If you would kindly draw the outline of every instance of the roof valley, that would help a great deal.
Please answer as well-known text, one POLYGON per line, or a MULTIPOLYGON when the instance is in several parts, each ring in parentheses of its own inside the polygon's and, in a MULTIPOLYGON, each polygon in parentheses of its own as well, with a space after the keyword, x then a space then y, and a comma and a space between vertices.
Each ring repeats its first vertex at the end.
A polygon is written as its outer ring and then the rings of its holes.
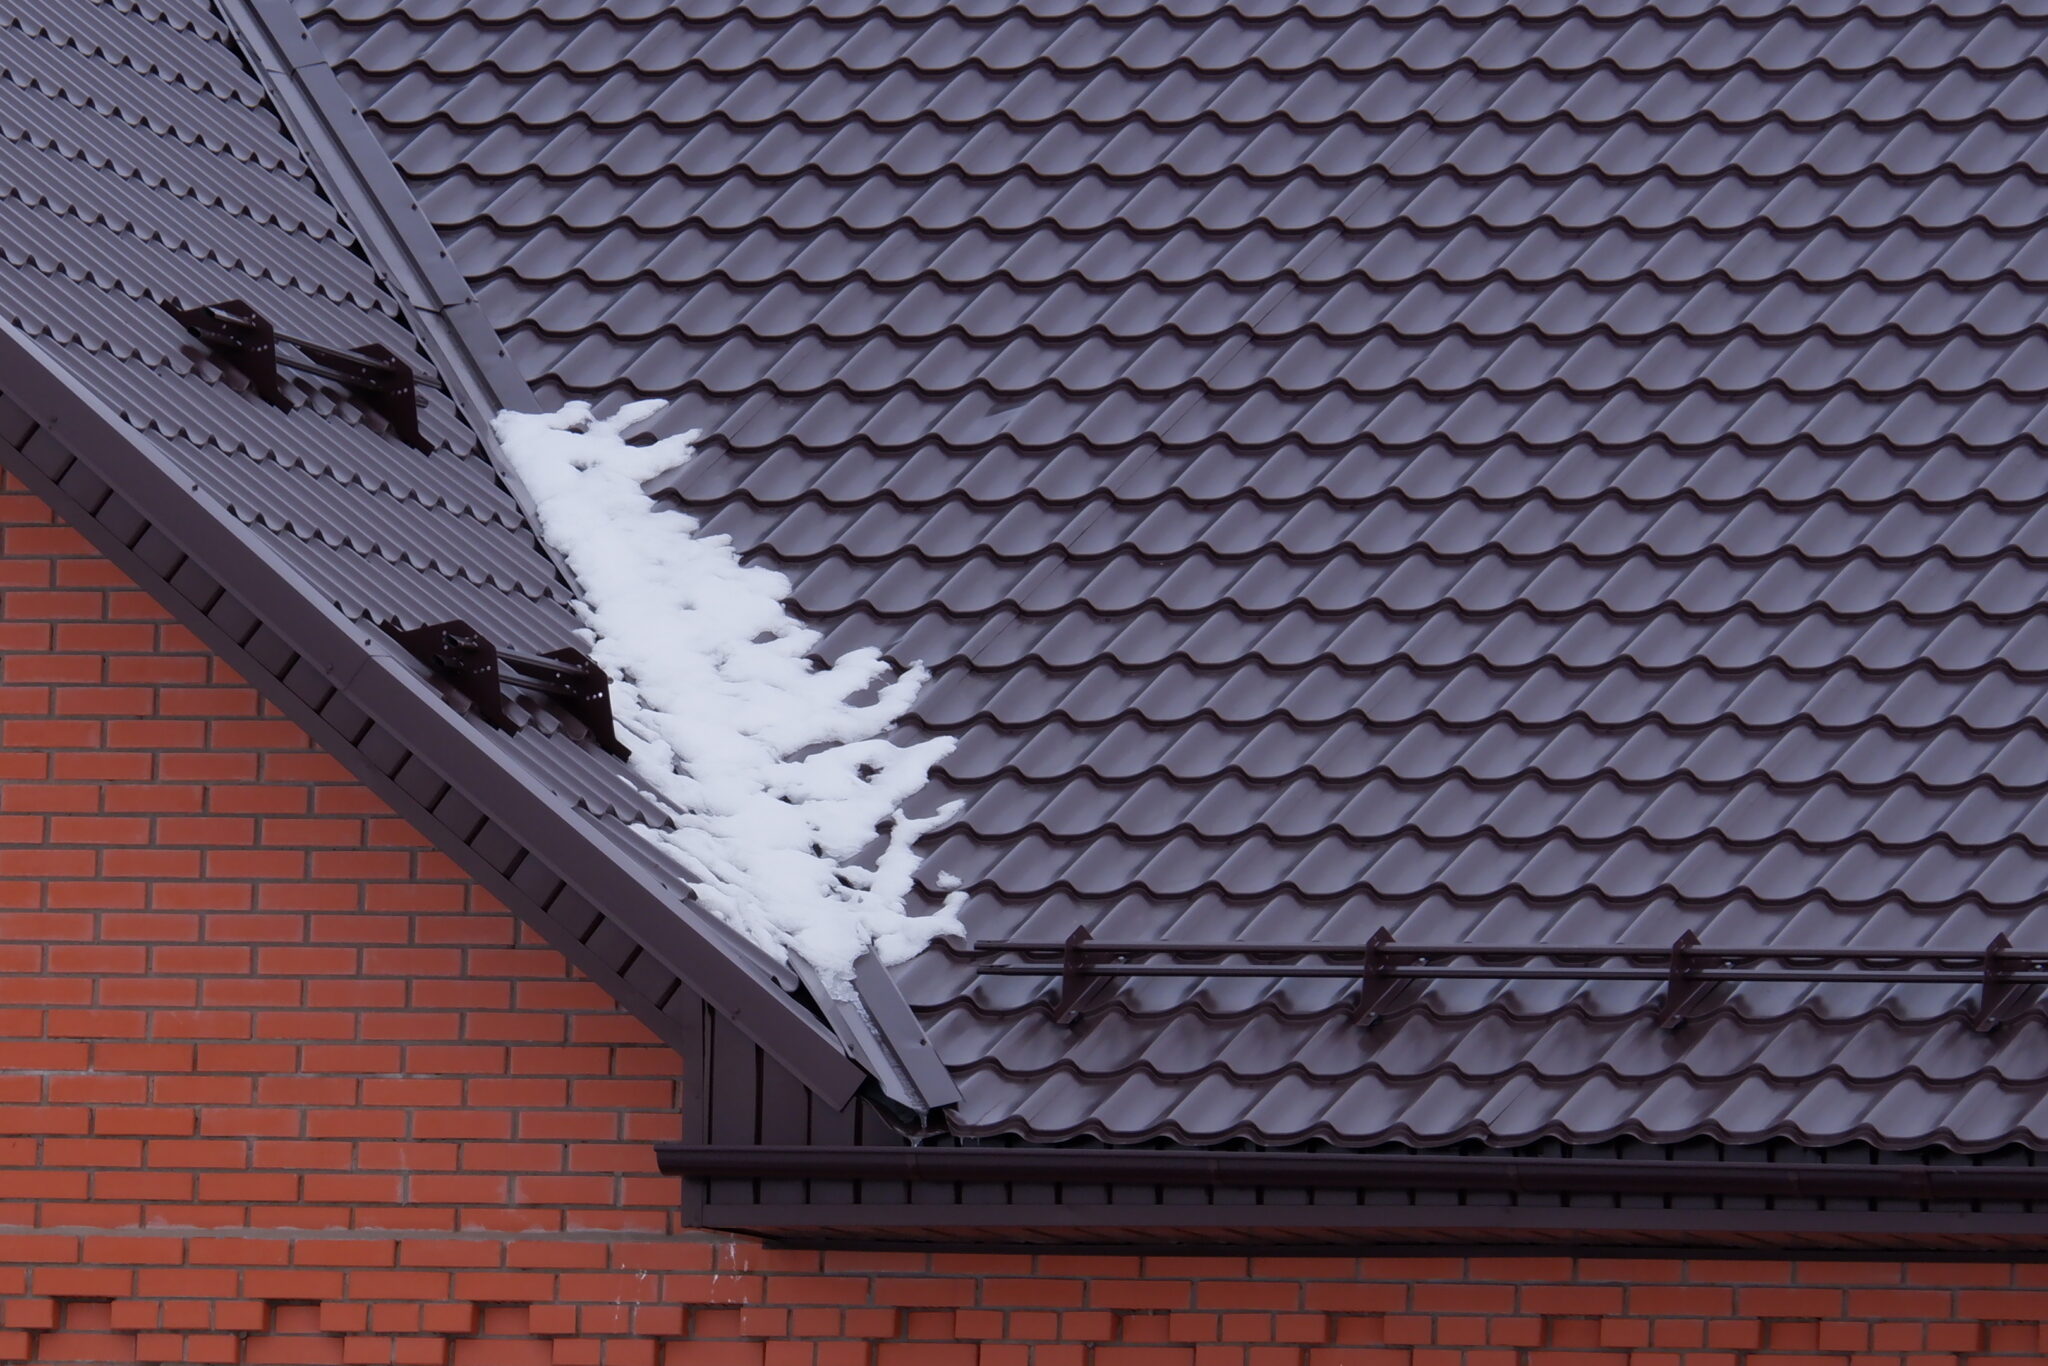
POLYGON ((510 736, 483 725, 376 627, 466 619, 509 648, 538 651, 575 643, 568 591, 478 447, 468 395, 452 403, 403 317, 459 322, 461 299, 431 296, 431 275, 376 263, 433 308, 406 310, 377 279, 276 117, 275 104, 307 110, 290 62, 258 54, 269 90, 250 82, 231 33, 201 6, 91 6, 102 25, 87 42, 64 28, 85 0, 54 0, 34 16, 0 23, 0 98, 30 106, 26 136, 0 140, 0 154, 33 163, 40 197, 0 200, 36 234, 0 261, 0 347, 12 356, 0 385, 6 463, 284 710, 546 938, 680 1050, 695 1046, 704 1005, 724 1012, 821 1095, 843 1104, 864 1079, 838 1040, 792 996, 797 983, 690 905, 680 876, 635 858, 622 832, 622 814, 646 817, 644 793, 564 717, 528 708, 510 736), (338 353, 369 340, 401 356, 416 372, 425 450, 417 451, 340 388, 294 370, 282 379, 282 405, 261 400, 238 358, 200 343, 158 305, 215 303, 241 297, 278 330, 338 353), (191 148, 203 148, 218 175, 177 174, 191 148))

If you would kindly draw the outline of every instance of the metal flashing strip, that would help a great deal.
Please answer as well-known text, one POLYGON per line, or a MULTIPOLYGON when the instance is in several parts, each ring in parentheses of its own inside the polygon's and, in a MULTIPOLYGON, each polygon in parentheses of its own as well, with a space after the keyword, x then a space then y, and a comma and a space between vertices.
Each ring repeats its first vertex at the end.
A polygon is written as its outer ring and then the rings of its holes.
POLYGON ((883 1096, 915 1113, 910 1125, 920 1129, 939 1121, 933 1113, 958 1103, 961 1097, 951 1073, 940 1058, 888 972, 870 952, 855 962, 852 996, 842 998, 808 965, 793 959, 792 964, 818 1008, 853 1055, 873 1077, 883 1096))
MULTIPOLYGON (((848 1104, 866 1076, 822 1023, 737 957, 722 925, 699 925, 678 910, 679 889, 616 851, 605 833, 513 765, 483 727, 453 713, 416 663, 382 633, 347 620, 136 431, 82 390, 42 349, 10 325, 0 325, 0 417, 10 410, 0 460, 359 777, 575 963, 601 982, 614 982, 620 969, 595 954, 592 932, 607 919, 685 991, 732 1021, 828 1103, 848 1104)), ((689 1010, 613 988, 615 996, 686 1057, 694 1042, 689 1010)))
POLYGON ((352 227, 362 235, 377 266, 403 302, 437 322, 428 341, 449 349, 452 362, 436 354, 450 378, 470 385, 489 410, 534 404, 534 394, 478 308, 473 293, 387 153, 379 145, 286 0, 217 0, 218 5, 272 96, 277 113, 352 227))
POLYGON ((912 1012, 896 981, 873 954, 865 955, 855 963, 855 986, 877 1032, 888 1043, 894 1059, 929 1110, 957 1104, 961 1098, 952 1074, 937 1053, 923 1027, 912 1012))
MULTIPOLYGON (((488 418, 503 410, 538 411, 540 401, 503 346, 468 284, 386 151, 378 143, 287 0, 216 0, 217 6, 270 95, 271 104, 347 222, 359 234, 371 260, 408 313, 413 327, 459 406, 469 415, 499 477, 532 526, 537 524, 532 497, 500 457, 488 418)), ((542 541, 542 548, 572 591, 577 583, 567 564, 542 541)))

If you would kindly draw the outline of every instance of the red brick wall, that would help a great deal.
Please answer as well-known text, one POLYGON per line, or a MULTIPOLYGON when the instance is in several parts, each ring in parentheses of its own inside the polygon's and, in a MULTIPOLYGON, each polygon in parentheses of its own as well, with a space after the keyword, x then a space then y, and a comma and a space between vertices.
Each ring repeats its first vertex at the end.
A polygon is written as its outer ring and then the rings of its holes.
POLYGON ((1703 1261, 1149 1259, 769 1252, 672 1225, 677 1190, 653 1170, 650 1143, 676 1134, 677 1061, 326 758, 17 485, 0 488, 0 1362, 456 1363, 469 1366, 1452 1366, 1824 1366, 2047 1360, 2048 1267, 1703 1261))

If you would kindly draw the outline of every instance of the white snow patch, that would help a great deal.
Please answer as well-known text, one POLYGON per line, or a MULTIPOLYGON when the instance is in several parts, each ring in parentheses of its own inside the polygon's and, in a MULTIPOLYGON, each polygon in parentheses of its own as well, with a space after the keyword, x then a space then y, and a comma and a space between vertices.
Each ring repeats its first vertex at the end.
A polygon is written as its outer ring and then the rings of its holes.
POLYGON ((904 960, 940 936, 964 934, 956 910, 965 893, 952 891, 938 913, 913 917, 905 907, 918 861, 912 842, 954 814, 957 802, 921 819, 901 810, 954 742, 946 738, 903 747, 886 738, 927 677, 921 665, 899 673, 873 649, 856 650, 823 669, 806 659, 819 637, 783 610, 791 585, 780 572, 742 565, 726 536, 698 536, 695 518, 653 502, 642 485, 688 460, 697 430, 646 445, 628 444, 623 432, 667 406, 659 400, 630 404, 606 420, 578 401, 552 414, 500 413, 494 425, 507 457, 536 504, 542 534, 579 578, 585 597, 576 605, 591 637, 590 653, 612 676, 613 712, 637 774, 673 808, 676 829, 638 828, 690 870, 696 897, 733 927, 779 959, 794 954, 814 966, 836 992, 846 989, 856 958, 870 949, 886 964, 904 960), (855 860, 879 838, 884 842, 871 868, 855 860))

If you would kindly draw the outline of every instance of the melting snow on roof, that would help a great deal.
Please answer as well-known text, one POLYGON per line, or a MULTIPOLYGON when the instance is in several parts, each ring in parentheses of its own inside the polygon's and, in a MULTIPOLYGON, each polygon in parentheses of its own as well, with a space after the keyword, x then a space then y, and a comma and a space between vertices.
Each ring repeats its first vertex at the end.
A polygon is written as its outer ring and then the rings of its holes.
POLYGON ((954 814, 955 803, 918 819, 903 810, 953 743, 941 738, 903 747, 887 737, 925 680, 921 666, 898 672, 873 648, 856 651, 821 669, 809 656, 819 637, 783 610, 791 585, 781 573, 742 564, 726 536, 699 536, 694 518, 653 502, 642 485, 688 460, 697 431, 645 445, 629 444, 623 433, 667 406, 655 401, 631 404, 602 420, 580 401, 549 415, 501 413, 494 424, 508 459, 534 499, 544 537, 562 554, 583 587, 578 609, 592 637, 590 654, 613 675, 612 704, 638 775, 674 808, 675 829, 640 828, 640 833, 673 853, 693 876, 693 890, 707 907, 777 958, 799 955, 836 987, 846 982, 858 957, 872 949, 886 965, 910 957, 936 937, 961 933, 956 892, 938 914, 912 917, 904 905, 918 861, 913 841, 954 814))

